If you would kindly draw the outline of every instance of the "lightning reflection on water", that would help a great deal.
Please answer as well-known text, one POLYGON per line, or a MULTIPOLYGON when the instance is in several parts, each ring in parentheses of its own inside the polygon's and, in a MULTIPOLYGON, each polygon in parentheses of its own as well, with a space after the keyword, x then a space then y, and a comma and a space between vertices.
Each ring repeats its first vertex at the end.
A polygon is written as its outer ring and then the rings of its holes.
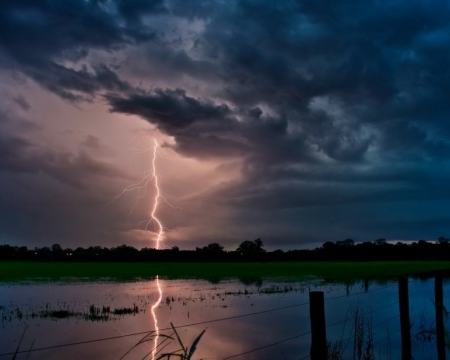
POLYGON ((152 353, 152 360, 154 360, 156 356, 157 347, 160 334, 158 325, 158 321, 156 313, 156 309, 157 309, 161 302, 163 293, 162 292, 162 288, 161 288, 158 275, 155 278, 157 290, 159 295, 156 301, 152 306, 151 308, 151 312, 153 319, 155 331, 154 343, 152 353))

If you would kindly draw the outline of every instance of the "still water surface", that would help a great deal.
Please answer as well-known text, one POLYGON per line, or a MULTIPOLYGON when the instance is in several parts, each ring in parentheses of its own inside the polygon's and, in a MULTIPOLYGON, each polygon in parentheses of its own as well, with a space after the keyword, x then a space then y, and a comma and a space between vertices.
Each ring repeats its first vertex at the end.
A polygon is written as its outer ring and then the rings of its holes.
MULTIPOLYGON (((291 281, 284 279, 266 279, 259 283, 245 284, 235 280, 212 283, 201 280, 175 280, 156 279, 147 281, 123 282, 83 282, 0 284, 0 354, 15 352, 20 343, 20 350, 32 350, 18 355, 16 359, 119 359, 123 356, 127 359, 150 359, 165 345, 162 353, 179 349, 176 340, 164 341, 166 335, 172 335, 171 322, 177 329, 182 341, 188 347, 200 333, 206 329, 193 359, 223 359, 258 348, 262 348, 232 359, 264 360, 308 358, 310 344, 309 291, 323 291, 325 295, 327 338, 332 341, 341 341, 344 358, 353 358, 354 316, 356 311, 363 316, 367 336, 372 327, 374 351, 376 359, 400 359, 400 335, 398 290, 396 281, 346 284, 325 284, 321 280, 291 281), (81 342, 81 344, 40 350, 37 349, 81 342), (151 332, 148 340, 138 344, 147 332, 151 332), (160 335, 155 338, 155 321, 160 335), (120 310, 128 309, 129 314, 121 314, 120 310), (154 348, 155 340, 159 345, 155 353, 154 348), (89 342, 108 338, 114 339, 89 342)), ((422 330, 435 329, 434 280, 409 279, 410 314, 412 325, 412 348, 415 359, 436 359, 435 339, 415 336, 422 330)), ((448 305, 450 297, 450 282, 444 280, 444 304, 448 305)), ((12 359, 13 355, 4 355, 0 359, 12 359)), ((446 319, 446 329, 450 327, 450 322, 446 319)))

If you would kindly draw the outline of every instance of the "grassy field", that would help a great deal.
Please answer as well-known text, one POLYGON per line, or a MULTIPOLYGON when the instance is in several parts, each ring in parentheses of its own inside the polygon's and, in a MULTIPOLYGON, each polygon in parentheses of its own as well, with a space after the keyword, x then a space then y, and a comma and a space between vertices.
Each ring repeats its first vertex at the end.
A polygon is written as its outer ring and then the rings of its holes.
POLYGON ((329 281, 339 281, 346 282, 360 280, 387 279, 402 276, 419 276, 430 272, 444 270, 450 271, 450 262, 428 261, 397 261, 375 262, 320 262, 246 263, 86 263, 42 262, 16 262, 0 261, 0 282, 47 281, 91 281, 102 280, 123 281, 143 279, 153 279, 157 274, 160 278, 171 279, 202 279, 214 282, 222 280, 236 278, 244 282, 252 282, 267 278, 285 278, 289 280, 299 280, 307 278, 316 277, 329 281))

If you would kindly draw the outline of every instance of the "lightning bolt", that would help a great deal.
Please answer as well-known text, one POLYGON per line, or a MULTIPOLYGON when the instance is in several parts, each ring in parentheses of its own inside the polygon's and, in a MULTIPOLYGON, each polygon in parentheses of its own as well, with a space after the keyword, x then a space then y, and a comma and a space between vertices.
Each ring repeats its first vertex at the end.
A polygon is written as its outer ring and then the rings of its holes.
POLYGON ((154 181, 156 191, 153 204, 153 208, 151 214, 151 219, 157 224, 157 228, 156 249, 159 249, 161 241, 163 240, 164 234, 164 229, 160 220, 156 216, 156 212, 159 204, 160 192, 157 173, 156 172, 156 161, 157 155, 158 143, 156 139, 154 139, 153 155, 152 164, 152 178, 154 181))
POLYGON ((139 200, 143 198, 146 194, 146 190, 148 185, 153 179, 152 174, 150 171, 145 171, 143 177, 138 183, 132 184, 123 189, 122 192, 115 196, 111 201, 106 204, 109 205, 114 202, 128 192, 132 192, 137 191, 138 193, 137 198, 136 196, 136 201, 131 210, 130 213, 136 205, 139 200))

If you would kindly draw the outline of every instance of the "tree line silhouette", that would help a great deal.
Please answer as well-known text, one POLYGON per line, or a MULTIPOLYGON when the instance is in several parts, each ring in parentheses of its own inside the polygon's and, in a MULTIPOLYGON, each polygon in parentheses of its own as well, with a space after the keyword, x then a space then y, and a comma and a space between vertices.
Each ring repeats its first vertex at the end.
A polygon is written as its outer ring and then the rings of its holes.
POLYGON ((157 250, 152 248, 143 248, 139 250, 131 246, 125 245, 109 248, 98 246, 91 246, 87 248, 79 247, 75 249, 63 248, 58 244, 47 247, 29 249, 25 246, 0 245, 0 260, 25 261, 64 261, 68 262, 87 261, 119 261, 148 262, 220 262, 265 261, 269 262, 282 261, 368 261, 391 260, 450 260, 450 239, 441 236, 436 242, 420 241, 411 243, 399 242, 395 244, 388 243, 385 239, 378 239, 372 242, 355 243, 353 239, 348 239, 334 242, 328 241, 314 249, 265 251, 263 242, 259 238, 253 241, 244 241, 234 251, 226 251, 222 245, 215 243, 193 250, 181 250, 175 246, 170 249, 157 250))

